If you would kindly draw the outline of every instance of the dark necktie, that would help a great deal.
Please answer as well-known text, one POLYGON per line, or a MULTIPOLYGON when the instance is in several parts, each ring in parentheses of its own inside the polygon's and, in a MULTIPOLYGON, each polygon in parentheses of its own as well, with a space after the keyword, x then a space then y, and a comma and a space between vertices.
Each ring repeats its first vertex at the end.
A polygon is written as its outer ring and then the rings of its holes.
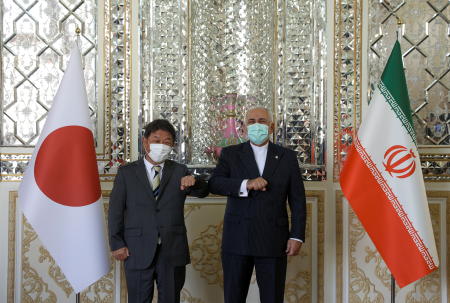
POLYGON ((156 165, 156 166, 153 167, 155 173, 153 178, 152 183, 153 194, 156 199, 158 195, 160 187, 160 174, 161 166, 156 165))

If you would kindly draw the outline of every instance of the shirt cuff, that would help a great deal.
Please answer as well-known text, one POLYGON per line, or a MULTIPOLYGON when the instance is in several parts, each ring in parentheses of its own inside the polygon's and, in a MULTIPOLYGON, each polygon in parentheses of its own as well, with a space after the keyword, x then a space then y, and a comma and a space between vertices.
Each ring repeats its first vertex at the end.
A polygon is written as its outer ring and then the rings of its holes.
POLYGON ((239 193, 239 197, 248 197, 247 183, 248 179, 244 179, 246 180, 243 180, 241 184, 239 193))
POLYGON ((293 240, 298 241, 302 243, 303 243, 303 241, 299 239, 295 238, 290 238, 290 240, 293 240))

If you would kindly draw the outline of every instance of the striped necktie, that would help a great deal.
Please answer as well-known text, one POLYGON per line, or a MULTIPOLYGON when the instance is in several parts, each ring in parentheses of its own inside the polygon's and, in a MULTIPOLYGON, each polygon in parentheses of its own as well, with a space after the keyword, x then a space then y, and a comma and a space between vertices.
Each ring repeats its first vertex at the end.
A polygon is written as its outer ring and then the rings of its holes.
POLYGON ((154 172, 155 173, 153 178, 152 183, 153 194, 155 198, 158 196, 160 187, 160 174, 161 166, 155 165, 157 166, 153 166, 154 172))

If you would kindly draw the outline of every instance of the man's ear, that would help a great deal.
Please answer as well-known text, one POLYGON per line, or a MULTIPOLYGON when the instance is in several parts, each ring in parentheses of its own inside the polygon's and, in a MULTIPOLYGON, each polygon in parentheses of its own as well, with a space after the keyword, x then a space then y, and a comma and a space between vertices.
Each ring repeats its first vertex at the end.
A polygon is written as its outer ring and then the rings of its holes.
POLYGON ((143 149, 142 151, 144 155, 148 152, 147 148, 148 138, 143 137, 142 140, 142 149, 143 149))
POLYGON ((269 130, 269 134, 273 134, 274 132, 274 122, 271 122, 270 125, 269 130))

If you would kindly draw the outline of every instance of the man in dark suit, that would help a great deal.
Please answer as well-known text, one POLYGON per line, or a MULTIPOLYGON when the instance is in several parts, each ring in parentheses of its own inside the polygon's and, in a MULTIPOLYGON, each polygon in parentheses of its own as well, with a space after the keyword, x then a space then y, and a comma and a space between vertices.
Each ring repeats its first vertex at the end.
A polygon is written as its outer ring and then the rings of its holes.
POLYGON ((265 108, 255 108, 248 111, 246 118, 246 126, 249 142, 224 148, 209 183, 211 193, 228 196, 224 220, 222 246, 222 261, 224 276, 224 291, 225 303, 245 303, 253 270, 255 267, 261 302, 266 303, 282 303, 283 301, 287 262, 287 256, 297 255, 305 238, 306 206, 305 192, 295 152, 269 142, 269 137, 275 129, 270 113, 265 108), (290 232, 287 209, 287 199, 291 210, 291 225, 290 232))
POLYGON ((143 144, 146 154, 144 158, 119 168, 111 195, 109 207, 109 239, 113 256, 118 260, 124 260, 129 303, 151 302, 153 294, 155 280, 158 288, 158 302, 165 303, 180 302, 180 293, 185 281, 185 267, 190 261, 184 216, 184 206, 186 195, 205 197, 208 193, 207 183, 190 175, 186 166, 167 159, 175 141, 176 134, 172 125, 167 120, 155 120, 147 125, 144 133, 143 144))

